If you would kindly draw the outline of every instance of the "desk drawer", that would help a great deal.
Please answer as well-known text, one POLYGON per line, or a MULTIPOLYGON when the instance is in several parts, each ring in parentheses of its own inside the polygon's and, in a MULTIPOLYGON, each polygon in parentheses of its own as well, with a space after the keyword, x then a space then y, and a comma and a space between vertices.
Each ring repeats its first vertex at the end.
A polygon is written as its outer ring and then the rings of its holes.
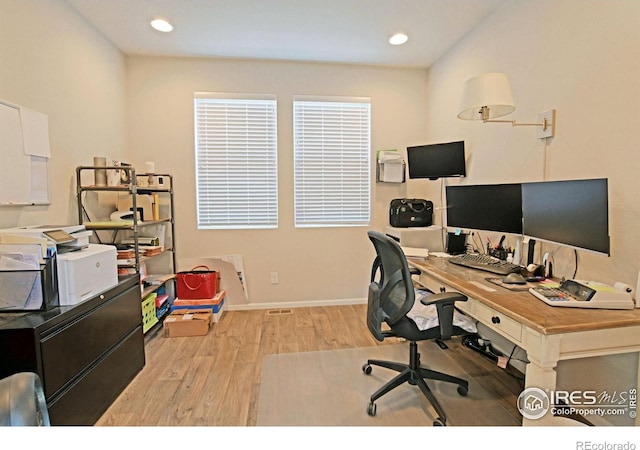
MULTIPOLYGON (((423 273, 422 272, 418 280, 419 284, 434 293, 458 291, 452 287, 437 280, 423 273)), ((456 308, 465 313, 472 315, 472 313, 469 301, 465 302, 460 301, 455 304, 456 308)))
POLYGON ((51 397, 68 382, 92 364, 141 322, 140 292, 137 286, 133 287, 111 299, 106 299, 103 304, 76 320, 66 325, 41 341, 41 353, 44 378, 43 383, 47 400, 51 397))
POLYGON ((474 307, 474 314, 478 320, 506 337, 514 339, 520 342, 522 337, 522 325, 518 322, 490 308, 479 302, 475 302, 474 307))
POLYGON ((421 273, 418 280, 419 284, 425 287, 429 290, 434 293, 441 293, 443 288, 448 291, 453 291, 454 289, 435 279, 429 276, 424 273, 421 273))
MULTIPOLYGON (((479 301, 471 298, 466 302, 457 302, 456 307, 460 310, 469 315, 508 338, 520 342, 522 335, 522 325, 518 322, 486 306, 479 301)), ((434 293, 446 291, 457 291, 450 286, 421 272, 418 282, 434 293)))

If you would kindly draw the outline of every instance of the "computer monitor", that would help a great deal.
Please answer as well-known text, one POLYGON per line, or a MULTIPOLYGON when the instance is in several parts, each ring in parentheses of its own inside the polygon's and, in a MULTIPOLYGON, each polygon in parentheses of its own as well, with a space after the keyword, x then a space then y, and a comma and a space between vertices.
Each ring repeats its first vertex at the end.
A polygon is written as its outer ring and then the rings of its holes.
POLYGON ((610 244, 608 224, 608 179, 584 179, 576 180, 522 183, 523 230, 523 234, 536 240, 545 241, 603 254, 610 255, 610 244))
POLYGON ((407 147, 407 162, 409 178, 414 179, 424 178, 433 180, 446 177, 462 177, 466 176, 464 145, 464 141, 457 141, 455 142, 426 145, 407 147))
POLYGON ((522 234, 522 207, 521 184, 517 183, 504 184, 468 185, 446 186, 446 207, 447 227, 454 228, 493 231, 516 234, 522 234))

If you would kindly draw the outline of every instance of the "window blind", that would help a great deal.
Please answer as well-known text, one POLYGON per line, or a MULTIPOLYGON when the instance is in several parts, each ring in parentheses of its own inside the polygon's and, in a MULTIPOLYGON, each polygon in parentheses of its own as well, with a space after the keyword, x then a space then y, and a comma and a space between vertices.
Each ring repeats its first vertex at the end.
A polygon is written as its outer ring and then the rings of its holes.
POLYGON ((197 221, 199 229, 277 228, 278 223, 276 96, 203 93, 195 93, 195 130, 197 221))
POLYGON ((296 97, 294 101, 294 175, 295 227, 348 226, 370 225, 370 99, 308 99, 296 97))

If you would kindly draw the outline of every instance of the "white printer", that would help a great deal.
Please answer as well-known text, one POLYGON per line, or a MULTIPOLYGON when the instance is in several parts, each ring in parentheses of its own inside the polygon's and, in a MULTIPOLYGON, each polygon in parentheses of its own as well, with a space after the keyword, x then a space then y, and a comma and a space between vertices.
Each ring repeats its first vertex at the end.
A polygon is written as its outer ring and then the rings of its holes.
POLYGON ((87 248, 57 255, 58 270, 59 302, 61 306, 73 305, 92 297, 118 284, 117 265, 117 252, 113 245, 89 244, 87 248))

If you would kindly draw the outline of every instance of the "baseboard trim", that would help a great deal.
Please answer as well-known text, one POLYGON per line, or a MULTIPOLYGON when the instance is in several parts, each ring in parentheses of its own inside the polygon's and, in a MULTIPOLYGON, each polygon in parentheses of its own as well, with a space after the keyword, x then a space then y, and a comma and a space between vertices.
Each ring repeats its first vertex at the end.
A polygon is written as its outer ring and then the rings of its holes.
POLYGON ((256 303, 236 305, 225 305, 225 309, 228 311, 254 310, 265 309, 277 309, 290 308, 313 307, 338 306, 360 304, 367 304, 367 298, 355 298, 353 299, 342 299, 320 300, 289 302, 256 303))

